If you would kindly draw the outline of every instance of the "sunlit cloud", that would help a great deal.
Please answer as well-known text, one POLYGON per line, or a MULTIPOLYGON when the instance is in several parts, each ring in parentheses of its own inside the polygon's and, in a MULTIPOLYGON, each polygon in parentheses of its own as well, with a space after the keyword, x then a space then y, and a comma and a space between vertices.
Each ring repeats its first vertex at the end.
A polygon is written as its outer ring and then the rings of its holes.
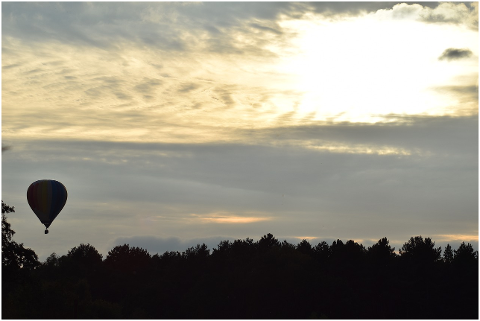
POLYGON ((303 240, 306 240, 310 242, 311 242, 315 240, 319 239, 319 237, 311 236, 295 236, 291 237, 297 239, 301 241, 303 240))
POLYGON ((268 221, 274 219, 271 217, 258 217, 238 216, 234 214, 226 213, 212 213, 214 214, 204 215, 191 214, 192 217, 197 221, 205 223, 233 224, 241 224, 254 223, 264 221, 268 221))
POLYGON ((431 8, 417 4, 412 4, 402 3, 394 5, 392 9, 382 9, 372 14, 384 19, 407 20, 414 20, 423 22, 443 24, 462 25, 477 31, 478 27, 478 4, 473 2, 469 4, 473 9, 469 9, 466 4, 462 3, 447 2, 441 3, 435 8, 431 8))
MULTIPOLYGON (((291 85, 304 90, 305 94, 298 108, 304 113, 315 112, 315 120, 325 120, 357 122, 382 122, 382 115, 397 114, 454 115, 458 113, 457 102, 451 97, 440 97, 429 90, 429 87, 442 83, 456 85, 455 76, 469 74, 478 67, 477 61, 473 60, 460 64, 447 66, 438 63, 437 57, 444 51, 447 44, 456 43, 471 44, 477 54, 476 46, 478 42, 476 32, 472 31, 459 37, 455 30, 460 30, 455 26, 439 25, 435 27, 428 27, 412 18, 405 21, 397 21, 390 16, 395 10, 387 10, 390 19, 385 20, 376 15, 367 15, 328 23, 311 21, 301 23, 305 31, 299 38, 293 40, 301 51, 294 57, 288 59, 280 68, 297 76, 297 82, 291 85), (412 51, 410 45, 417 49, 412 51)), ((291 28, 295 28, 295 21, 286 21, 291 28)), ((411 6, 404 4, 406 9, 411 6)), ((411 5, 415 8, 421 6, 411 5)))
MULTIPOLYGON (((478 113, 478 103, 461 91, 450 90, 447 96, 429 88, 476 87, 474 71, 478 68, 478 60, 460 60, 456 63, 444 63, 437 58, 448 48, 468 48, 470 54, 478 56, 478 39, 475 31, 465 31, 455 23, 424 25, 422 18, 442 16, 431 9, 417 5, 401 4, 390 10, 324 22, 318 13, 302 19, 286 16, 274 22, 252 20, 230 28, 228 49, 206 47, 192 35, 198 32, 191 29, 175 30, 192 41, 180 46, 183 55, 178 55, 176 49, 155 50, 148 46, 132 46, 116 37, 109 50, 96 46, 87 46, 83 43, 50 41, 38 42, 33 48, 7 33, 3 38, 3 123, 2 134, 4 138, 83 139, 102 141, 156 142, 185 142, 242 141, 235 130, 271 128, 326 121, 335 122, 389 122, 389 114, 419 115, 461 115, 478 113), (472 75, 460 85, 457 77, 472 75), (459 106, 457 102, 468 98, 472 102, 459 106), (44 117, 53 113, 56 117, 44 117)), ((442 4, 438 9, 458 12, 452 16, 443 15, 445 21, 462 21, 468 11, 464 4, 446 6, 442 4)), ((159 23, 165 17, 161 10, 144 11, 145 23, 159 23)), ((207 32, 204 36, 213 37, 215 33, 207 32)), ((221 31, 223 40, 227 31, 221 31)))
POLYGON ((326 151, 334 153, 351 154, 359 154, 382 155, 393 155, 408 156, 414 154, 408 150, 403 148, 387 147, 379 146, 357 145, 348 145, 307 145, 306 148, 321 151, 326 151))
POLYGON ((439 235, 435 235, 435 240, 446 242, 447 241, 453 241, 472 242, 478 242, 478 235, 474 235, 454 234, 441 234, 439 235))

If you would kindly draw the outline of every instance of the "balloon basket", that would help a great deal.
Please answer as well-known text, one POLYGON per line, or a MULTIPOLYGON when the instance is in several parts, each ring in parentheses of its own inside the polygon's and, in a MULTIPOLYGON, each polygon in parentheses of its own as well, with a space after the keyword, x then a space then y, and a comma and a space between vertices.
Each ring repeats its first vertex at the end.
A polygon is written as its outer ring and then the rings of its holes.
POLYGON ((49 232, 47 228, 45 231, 45 234, 48 234, 49 232))

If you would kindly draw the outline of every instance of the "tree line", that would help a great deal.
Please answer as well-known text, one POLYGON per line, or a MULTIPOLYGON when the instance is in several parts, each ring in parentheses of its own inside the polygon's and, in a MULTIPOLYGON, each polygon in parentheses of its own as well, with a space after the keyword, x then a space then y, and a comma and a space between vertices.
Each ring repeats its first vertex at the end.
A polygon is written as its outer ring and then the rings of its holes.
POLYGON ((204 244, 198 244, 182 252, 174 251, 151 255, 147 250, 127 244, 116 246, 104 257, 91 244, 80 244, 61 256, 53 253, 41 263, 34 251, 13 241, 13 231, 5 215, 15 210, 2 202, 2 318, 32 319, 36 318, 63 319, 77 318, 190 319, 257 319, 356 318, 447 319, 478 319, 478 254, 469 243, 463 243, 455 250, 448 244, 443 251, 431 239, 420 236, 411 237, 396 253, 386 237, 367 248, 353 240, 343 241, 338 239, 330 244, 323 241, 314 246, 306 240, 293 244, 279 240, 269 233, 255 241, 251 238, 221 241, 212 251, 204 244))

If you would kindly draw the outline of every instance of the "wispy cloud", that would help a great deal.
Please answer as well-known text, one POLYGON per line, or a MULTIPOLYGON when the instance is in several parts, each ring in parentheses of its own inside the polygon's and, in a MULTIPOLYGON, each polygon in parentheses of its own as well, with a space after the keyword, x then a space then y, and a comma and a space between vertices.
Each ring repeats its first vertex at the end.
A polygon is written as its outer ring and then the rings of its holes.
POLYGON ((386 18, 389 16, 390 18, 402 20, 414 19, 422 22, 444 24, 463 25, 474 30, 478 30, 478 4, 473 2, 468 4, 451 2, 437 3, 432 2, 430 7, 423 4, 412 4, 402 3, 396 4, 391 8, 379 10, 373 14, 386 18))
MULTIPOLYGON (((400 155, 407 156, 412 154, 412 152, 406 149, 402 149, 398 148, 385 146, 359 145, 330 145, 307 145, 307 148, 315 150, 327 151, 329 152, 347 154, 364 154, 387 155, 400 155)), ((416 151, 417 153, 420 151, 416 151)))
POLYGON ((244 216, 239 216, 232 213, 212 213, 210 214, 202 215, 194 214, 190 214, 194 219, 204 223, 208 223, 231 224, 241 224, 254 223, 262 221, 267 221, 272 220, 272 217, 244 216))
POLYGON ((305 240, 309 241, 311 243, 315 240, 319 238, 315 236, 293 236, 293 238, 300 240, 300 241, 305 240))
POLYGON ((478 242, 478 235, 474 235, 454 234, 438 234, 440 235, 435 235, 434 239, 440 241, 445 242, 449 241, 466 242, 478 242))

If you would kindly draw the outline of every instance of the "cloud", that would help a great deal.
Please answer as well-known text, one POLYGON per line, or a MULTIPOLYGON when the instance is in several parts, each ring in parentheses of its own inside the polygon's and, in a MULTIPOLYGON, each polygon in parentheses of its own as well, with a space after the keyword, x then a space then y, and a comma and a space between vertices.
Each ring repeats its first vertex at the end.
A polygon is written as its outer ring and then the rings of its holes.
POLYGON ((199 85, 194 83, 183 83, 185 84, 180 84, 179 89, 178 87, 178 92, 181 93, 187 93, 193 91, 198 88, 199 88, 199 85))
POLYGON ((141 83, 138 84, 134 86, 134 89, 139 92, 146 95, 149 94, 153 94, 156 89, 160 86, 162 85, 163 81, 157 78, 152 78, 154 79, 148 78, 144 78, 141 83))
POLYGON ((455 241, 459 243, 460 242, 478 242, 478 234, 474 235, 455 234, 455 235, 449 234, 451 235, 435 235, 435 239, 438 239, 438 241, 446 242, 451 241, 449 242, 455 241))
POLYGON ((437 8, 431 9, 424 9, 420 15, 422 21, 433 23, 442 23, 461 24, 465 25, 474 30, 478 30, 478 3, 471 2, 468 6, 464 3, 446 2, 439 4, 437 8))
POLYGON ((26 178, 38 170, 49 173, 70 173, 69 184, 73 184, 79 197, 112 204, 119 202, 131 202, 132 210, 139 201, 146 214, 150 216, 159 215, 173 218, 179 222, 191 221, 192 213, 211 219, 210 223, 217 224, 221 218, 210 213, 233 213, 222 218, 257 217, 248 211, 261 211, 263 217, 272 217, 271 221, 259 222, 265 224, 275 224, 290 211, 302 213, 319 211, 326 213, 366 213, 380 219, 383 206, 389 204, 388 215, 404 215, 407 208, 432 218, 436 215, 445 215, 456 208, 461 208, 459 219, 466 219, 473 209, 476 190, 475 176, 478 154, 478 120, 474 117, 447 118, 431 117, 418 117, 402 124, 353 126, 340 124, 328 126, 302 126, 265 131, 251 131, 245 134, 264 138, 253 145, 237 143, 192 144, 125 143, 103 142, 38 142, 25 149, 17 148, 10 153, 8 166, 20 169, 24 163, 33 161, 36 165, 29 171, 22 171, 26 178), (365 153, 358 149, 363 146, 373 151, 391 148, 391 153, 365 153), (307 146, 342 146, 344 150, 312 149, 307 146), (393 153, 395 149, 408 151, 408 153, 393 153))
POLYGON ((315 12, 322 15, 329 17, 333 17, 337 16, 341 17, 356 16, 364 14, 370 12, 375 12, 379 10, 390 10, 398 3, 392 2, 310 2, 305 4, 306 7, 315 12))
POLYGON ((231 224, 241 224, 256 223, 262 221, 267 221, 272 219, 271 217, 253 216, 239 216, 234 213, 222 212, 217 213, 212 213, 201 215, 195 214, 191 214, 193 220, 198 221, 205 223, 231 224))
POLYGON ((391 18, 399 20, 414 20, 429 23, 438 23, 459 25, 463 25, 473 30, 478 30, 478 3, 472 3, 467 6, 465 3, 445 2, 432 2, 429 4, 423 2, 421 3, 398 3, 393 6, 393 8, 381 9, 374 13, 376 16, 386 18, 391 18))
POLYGON ((397 124, 369 125, 336 124, 250 131, 242 134, 260 138, 255 145, 236 143, 182 144, 47 140, 24 141, 12 138, 8 142, 16 147, 3 156, 2 197, 18 209, 12 222, 20 240, 46 258, 52 251, 64 255, 68 249, 87 240, 104 253, 123 242, 146 248, 153 253, 175 250, 182 251, 206 239, 186 243, 182 241, 216 235, 207 246, 213 249, 226 236, 233 238, 258 238, 271 231, 277 238, 289 237, 295 245, 299 236, 317 237, 316 241, 330 239, 369 239, 376 236, 406 242, 412 235, 475 235, 478 224, 478 117, 411 117, 397 124), (54 178, 64 183, 69 192, 69 202, 54 224, 55 233, 70 240, 54 245, 38 244, 36 231, 44 233, 24 199, 25 191, 30 183, 38 178, 54 178), (365 145, 373 149, 388 146, 412 151, 409 155, 395 154, 384 155, 310 149, 301 144, 309 141, 315 144, 350 146, 365 145), (238 223, 241 218, 272 218, 249 223, 238 223), (147 235, 162 239, 134 239, 135 235, 147 235))
POLYGON ((476 115, 478 112, 478 97, 479 99, 478 85, 456 85, 452 86, 441 86, 430 88, 438 94, 444 96, 455 99, 457 103, 454 109, 457 115, 476 115))
POLYGON ((463 49, 447 48, 438 59, 441 60, 447 60, 449 61, 454 60, 458 60, 468 58, 472 56, 473 54, 471 50, 469 49, 463 49))
POLYGON ((269 27, 261 25, 257 23, 251 23, 250 26, 257 29, 261 30, 268 31, 275 34, 281 34, 281 32, 279 30, 269 27))
MULTIPOLYGON (((358 72, 356 77, 346 69, 340 73, 328 63, 315 66, 315 60, 330 61, 316 58, 306 65, 308 70, 285 72, 282 63, 291 59, 289 40, 299 36, 279 22, 285 12, 309 12, 317 3, 290 4, 256 3, 233 4, 239 11, 236 17, 231 8, 218 3, 189 4, 157 3, 123 4, 117 7, 107 3, 83 3, 70 7, 68 3, 13 4, 5 3, 3 48, 14 54, 4 54, 2 59, 7 67, 3 71, 4 138, 15 129, 17 137, 55 137, 60 131, 65 138, 121 141, 206 142, 231 140, 232 128, 238 129, 309 124, 325 117, 349 119, 356 110, 382 112, 389 106, 398 114, 423 99, 429 101, 418 105, 427 110, 431 104, 441 104, 415 83, 432 80, 430 70, 422 69, 423 56, 419 60, 418 51, 409 51, 390 65, 389 72, 377 67, 383 63, 364 61, 361 57, 369 58, 371 52, 387 58, 390 52, 370 50, 355 57, 347 57, 350 50, 334 50, 331 58, 340 53, 338 70, 350 64, 352 70, 364 69, 372 75, 372 82, 363 81, 365 72, 358 72), (167 44, 160 50, 153 44, 143 42, 137 35, 142 35, 147 25, 168 38, 170 30, 183 42, 181 55, 167 44), (30 33, 22 33, 33 20, 44 33, 44 37, 30 39, 30 33), (66 34, 72 29, 98 40, 103 46, 88 45, 74 34, 66 34), (419 91, 418 96, 399 94, 404 88, 419 91), (60 22, 54 18, 61 13, 71 17, 60 22), (343 117, 335 106, 351 109, 343 117), (204 28, 206 22, 218 30, 212 33, 204 28), (405 81, 413 72, 417 75, 415 81, 405 81), (45 119, 45 112, 55 113, 55 118, 45 119), (231 57, 230 52, 248 53, 231 57), (61 23, 71 24, 64 29, 59 27, 61 23), (419 68, 409 62, 417 60, 419 68)), ((319 3, 315 10, 348 13, 348 4, 319 3)), ((397 28, 400 38, 395 41, 399 49, 411 43, 411 37, 402 28, 397 28)), ((379 43, 380 34, 363 33, 368 35, 372 42, 379 43)), ((368 5, 352 4, 356 11, 368 5)), ((455 102, 454 110, 464 106, 455 102)), ((474 106, 469 105, 469 112, 474 111, 474 106)))
POLYGON ((391 9, 394 3, 381 2, 375 3, 304 3, 274 2, 258 3, 254 2, 242 3, 173 3, 161 2, 112 4, 112 3, 5 3, 2 7, 2 39, 13 38, 28 42, 32 45, 45 42, 54 42, 84 47, 94 47, 102 49, 115 50, 132 43, 142 47, 148 47, 169 52, 196 51, 236 54, 253 53, 260 55, 273 55, 266 46, 271 44, 287 46, 289 37, 296 36, 280 26, 279 21, 283 19, 299 19, 311 13, 333 16, 350 16, 383 9, 391 9))
POLYGON ((216 3, 125 3, 118 5, 107 3, 38 3, 36 4, 5 4, 2 8, 3 33, 4 39, 10 37, 36 44, 44 42, 56 42, 79 46, 88 46, 113 50, 130 43, 173 52, 199 50, 203 47, 206 51, 240 53, 247 51, 262 52, 262 48, 257 48, 266 34, 273 34, 280 38, 283 33, 275 22, 270 23, 266 20, 274 21, 281 12, 289 13, 290 4, 242 4, 230 3, 226 4, 216 3), (239 39, 242 35, 249 38, 245 43, 239 39), (251 33, 251 29, 256 29, 257 33, 251 33))
POLYGON ((463 102, 474 102, 478 101, 478 89, 479 89, 477 85, 472 85, 468 86, 444 86, 434 87, 434 89, 440 93, 444 93, 459 97, 457 98, 463 102))

